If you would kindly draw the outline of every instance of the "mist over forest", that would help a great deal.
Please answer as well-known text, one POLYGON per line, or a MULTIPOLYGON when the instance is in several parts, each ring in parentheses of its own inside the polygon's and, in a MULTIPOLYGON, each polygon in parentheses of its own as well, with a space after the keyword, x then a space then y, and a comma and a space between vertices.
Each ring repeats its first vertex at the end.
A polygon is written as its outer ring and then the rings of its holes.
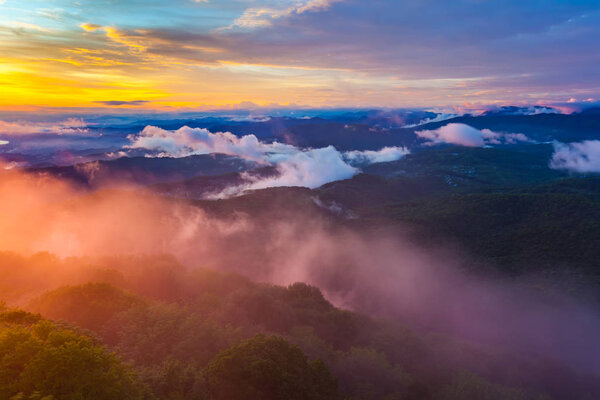
POLYGON ((600 1, 358 0, 0 0, 0 400, 600 400, 600 50, 600 1))
MULTIPOLYGON (((600 120, 592 113, 504 115, 500 112, 429 122, 437 117, 406 111, 354 114, 340 111, 323 117, 247 119, 230 132, 216 127, 215 116, 196 119, 177 129, 170 120, 156 121, 129 134, 130 128, 98 124, 77 127, 104 144, 68 156, 55 139, 80 147, 80 136, 46 133, 34 143, 45 143, 43 153, 26 145, 30 137, 5 135, 14 146, 3 149, 0 181, 2 301, 0 347, 0 393, 8 398, 99 398, 217 399, 270 398, 327 399, 587 399, 600 395, 599 310, 600 188, 593 135, 579 129, 584 120, 595 130, 600 120), (546 119, 562 118, 565 131, 580 135, 570 142, 542 125, 546 119), (330 144, 322 148, 311 134, 328 131, 330 144)), ((224 128, 233 118, 222 116, 217 122, 224 128)))

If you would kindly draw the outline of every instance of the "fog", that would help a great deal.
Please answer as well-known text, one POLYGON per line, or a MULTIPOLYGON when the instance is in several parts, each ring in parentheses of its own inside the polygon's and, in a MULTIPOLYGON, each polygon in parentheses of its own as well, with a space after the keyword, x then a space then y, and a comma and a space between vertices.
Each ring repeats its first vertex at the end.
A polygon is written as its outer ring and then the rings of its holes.
MULTIPOLYGON (((526 285, 518 285, 508 280, 467 273, 463 267, 468 258, 455 249, 440 246, 424 248, 415 245, 406 232, 392 231, 362 232, 342 226, 335 218, 310 207, 302 208, 287 204, 274 206, 254 200, 254 208, 240 206, 245 199, 234 199, 235 203, 205 203, 206 210, 188 202, 162 198, 139 189, 127 188, 81 192, 56 179, 9 170, 0 176, 0 238, 0 250, 29 256, 44 251, 63 257, 88 257, 171 254, 189 268, 201 267, 241 273, 254 280, 286 285, 300 280, 319 287, 330 301, 339 306, 408 323, 420 330, 442 332, 473 342, 505 346, 510 349, 556 359, 585 372, 600 375, 600 314, 596 309, 563 295, 544 295, 526 285), (219 204, 219 212, 214 211, 214 204, 219 204)), ((77 274, 77 263, 72 260, 68 263, 55 265, 49 271, 37 270, 41 276, 22 278, 41 281, 39 292, 72 282, 77 274)), ((14 296, 14 302, 25 302, 25 298, 14 296)))

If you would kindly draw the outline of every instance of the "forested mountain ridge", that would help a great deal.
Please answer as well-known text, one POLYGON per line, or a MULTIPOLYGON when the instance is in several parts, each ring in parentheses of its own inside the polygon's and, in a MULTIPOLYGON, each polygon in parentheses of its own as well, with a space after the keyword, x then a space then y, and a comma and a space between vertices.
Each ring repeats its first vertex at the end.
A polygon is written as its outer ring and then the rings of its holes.
MULTIPOLYGON (((304 385, 307 392, 298 395, 298 399, 330 398, 338 386, 343 398, 361 399, 374 398, 453 398, 459 393, 462 398, 496 398, 537 399, 537 394, 546 394, 553 398, 582 398, 583 393, 600 390, 583 376, 555 362, 533 356, 520 355, 505 348, 468 344, 434 332, 418 332, 407 326, 339 309, 331 305, 316 288, 303 284, 282 287, 253 283, 240 276, 204 270, 187 271, 168 258, 157 263, 155 258, 94 261, 97 282, 59 288, 32 299, 25 308, 56 320, 68 321, 89 330, 110 349, 132 364, 136 373, 136 386, 149 388, 147 395, 163 399, 194 398, 229 398, 211 394, 211 374, 217 367, 230 390, 247 390, 235 383, 242 371, 235 372, 220 361, 239 353, 239 357, 259 357, 256 362, 266 362, 260 346, 272 347, 271 339, 259 336, 252 339, 257 333, 280 336, 297 345, 307 356, 296 355, 299 364, 285 366, 275 359, 265 373, 265 380, 290 368, 289 373, 317 368, 302 380, 319 373, 320 378, 304 385), (304 359, 314 360, 320 358, 325 364, 304 364, 304 359), (258 346, 248 354, 244 346, 258 346), (110 271, 111 263, 120 270, 110 271), (328 368, 335 379, 328 378, 328 368), (144 271, 142 276, 133 271, 144 271)), ((10 321, 16 319, 31 324, 41 321, 39 316, 4 310, 5 329, 16 329, 10 321)), ((300 393, 288 386, 278 388, 272 398, 291 398, 280 390, 300 393)), ((239 385, 252 385, 257 390, 268 390, 258 384, 243 379, 239 385)), ((35 388, 27 387, 20 392, 33 394, 35 388)), ((283 342, 277 342, 294 352, 298 351, 283 342)), ((24 265, 36 262, 21 259, 24 265)))

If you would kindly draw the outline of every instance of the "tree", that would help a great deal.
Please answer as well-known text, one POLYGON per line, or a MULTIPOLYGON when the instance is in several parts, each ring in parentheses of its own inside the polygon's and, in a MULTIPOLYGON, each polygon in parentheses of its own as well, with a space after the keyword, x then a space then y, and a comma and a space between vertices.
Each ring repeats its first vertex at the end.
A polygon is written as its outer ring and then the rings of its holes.
POLYGON ((282 337, 258 335, 253 338, 232 347, 218 354, 216 358, 207 366, 205 375, 208 395, 208 400, 333 400, 339 398, 336 380, 321 360, 309 362, 305 354, 296 346, 289 343, 282 337))
POLYGON ((525 400, 528 398, 523 390, 494 384, 469 371, 464 370, 455 374, 453 381, 448 385, 444 387, 438 397, 441 400, 451 400, 455 399, 474 400, 478 400, 483 399, 488 400, 502 400, 506 399, 517 400, 525 400))
POLYGON ((135 374, 115 355, 110 353, 90 338, 71 329, 65 328, 30 314, 8 311, 0 312, 0 399, 46 399, 75 400, 92 399, 97 400, 140 399, 144 398, 144 389, 138 384, 135 374))

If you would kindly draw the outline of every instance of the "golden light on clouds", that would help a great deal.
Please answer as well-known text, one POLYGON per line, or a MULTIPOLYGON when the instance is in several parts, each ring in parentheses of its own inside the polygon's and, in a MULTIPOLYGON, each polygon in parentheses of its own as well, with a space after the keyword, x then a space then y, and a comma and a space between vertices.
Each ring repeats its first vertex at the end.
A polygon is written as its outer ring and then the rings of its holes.
POLYGON ((398 93, 393 93, 383 86, 394 83, 388 78, 380 78, 383 84, 374 79, 346 68, 313 65, 294 62, 278 64, 247 60, 247 56, 234 54, 230 48, 220 46, 219 40, 194 42, 187 41, 176 46, 177 38, 163 37, 148 29, 125 29, 88 22, 82 22, 72 29, 59 33, 22 24, 23 31, 4 30, 0 36, 0 47, 13 56, 0 59, 0 108, 16 108, 26 106, 51 107, 99 107, 99 103, 115 101, 126 103, 144 99, 143 103, 135 103, 136 107, 156 108, 169 107, 223 107, 249 101, 258 105, 279 104, 294 104, 316 106, 330 106, 333 98, 340 105, 346 100, 354 104, 361 102, 393 101, 398 98, 398 93), (365 85, 381 86, 382 91, 364 90, 365 85), (362 92, 363 98, 357 100, 357 94, 362 92))
MULTIPOLYGON (((442 12, 433 16, 420 4, 409 5, 384 1, 371 4, 341 0, 232 1, 178 0, 171 2, 148 0, 142 8, 137 0, 106 2, 78 1, 8 0, 0 3, 0 107, 98 107, 99 102, 126 103, 136 99, 136 107, 201 107, 229 105, 243 102, 293 104, 316 107, 331 106, 360 107, 410 107, 457 104, 467 101, 485 103, 528 101, 557 98, 597 98, 597 85, 587 82, 581 77, 597 75, 587 67, 598 64, 589 39, 600 24, 594 24, 596 14, 591 11, 582 18, 579 6, 569 5, 559 13, 536 20, 540 27, 518 24, 507 26, 498 11, 486 13, 486 29, 482 29, 480 17, 463 12, 461 21, 448 21, 442 12)), ((485 7, 494 9, 499 6, 485 3, 485 7)))

